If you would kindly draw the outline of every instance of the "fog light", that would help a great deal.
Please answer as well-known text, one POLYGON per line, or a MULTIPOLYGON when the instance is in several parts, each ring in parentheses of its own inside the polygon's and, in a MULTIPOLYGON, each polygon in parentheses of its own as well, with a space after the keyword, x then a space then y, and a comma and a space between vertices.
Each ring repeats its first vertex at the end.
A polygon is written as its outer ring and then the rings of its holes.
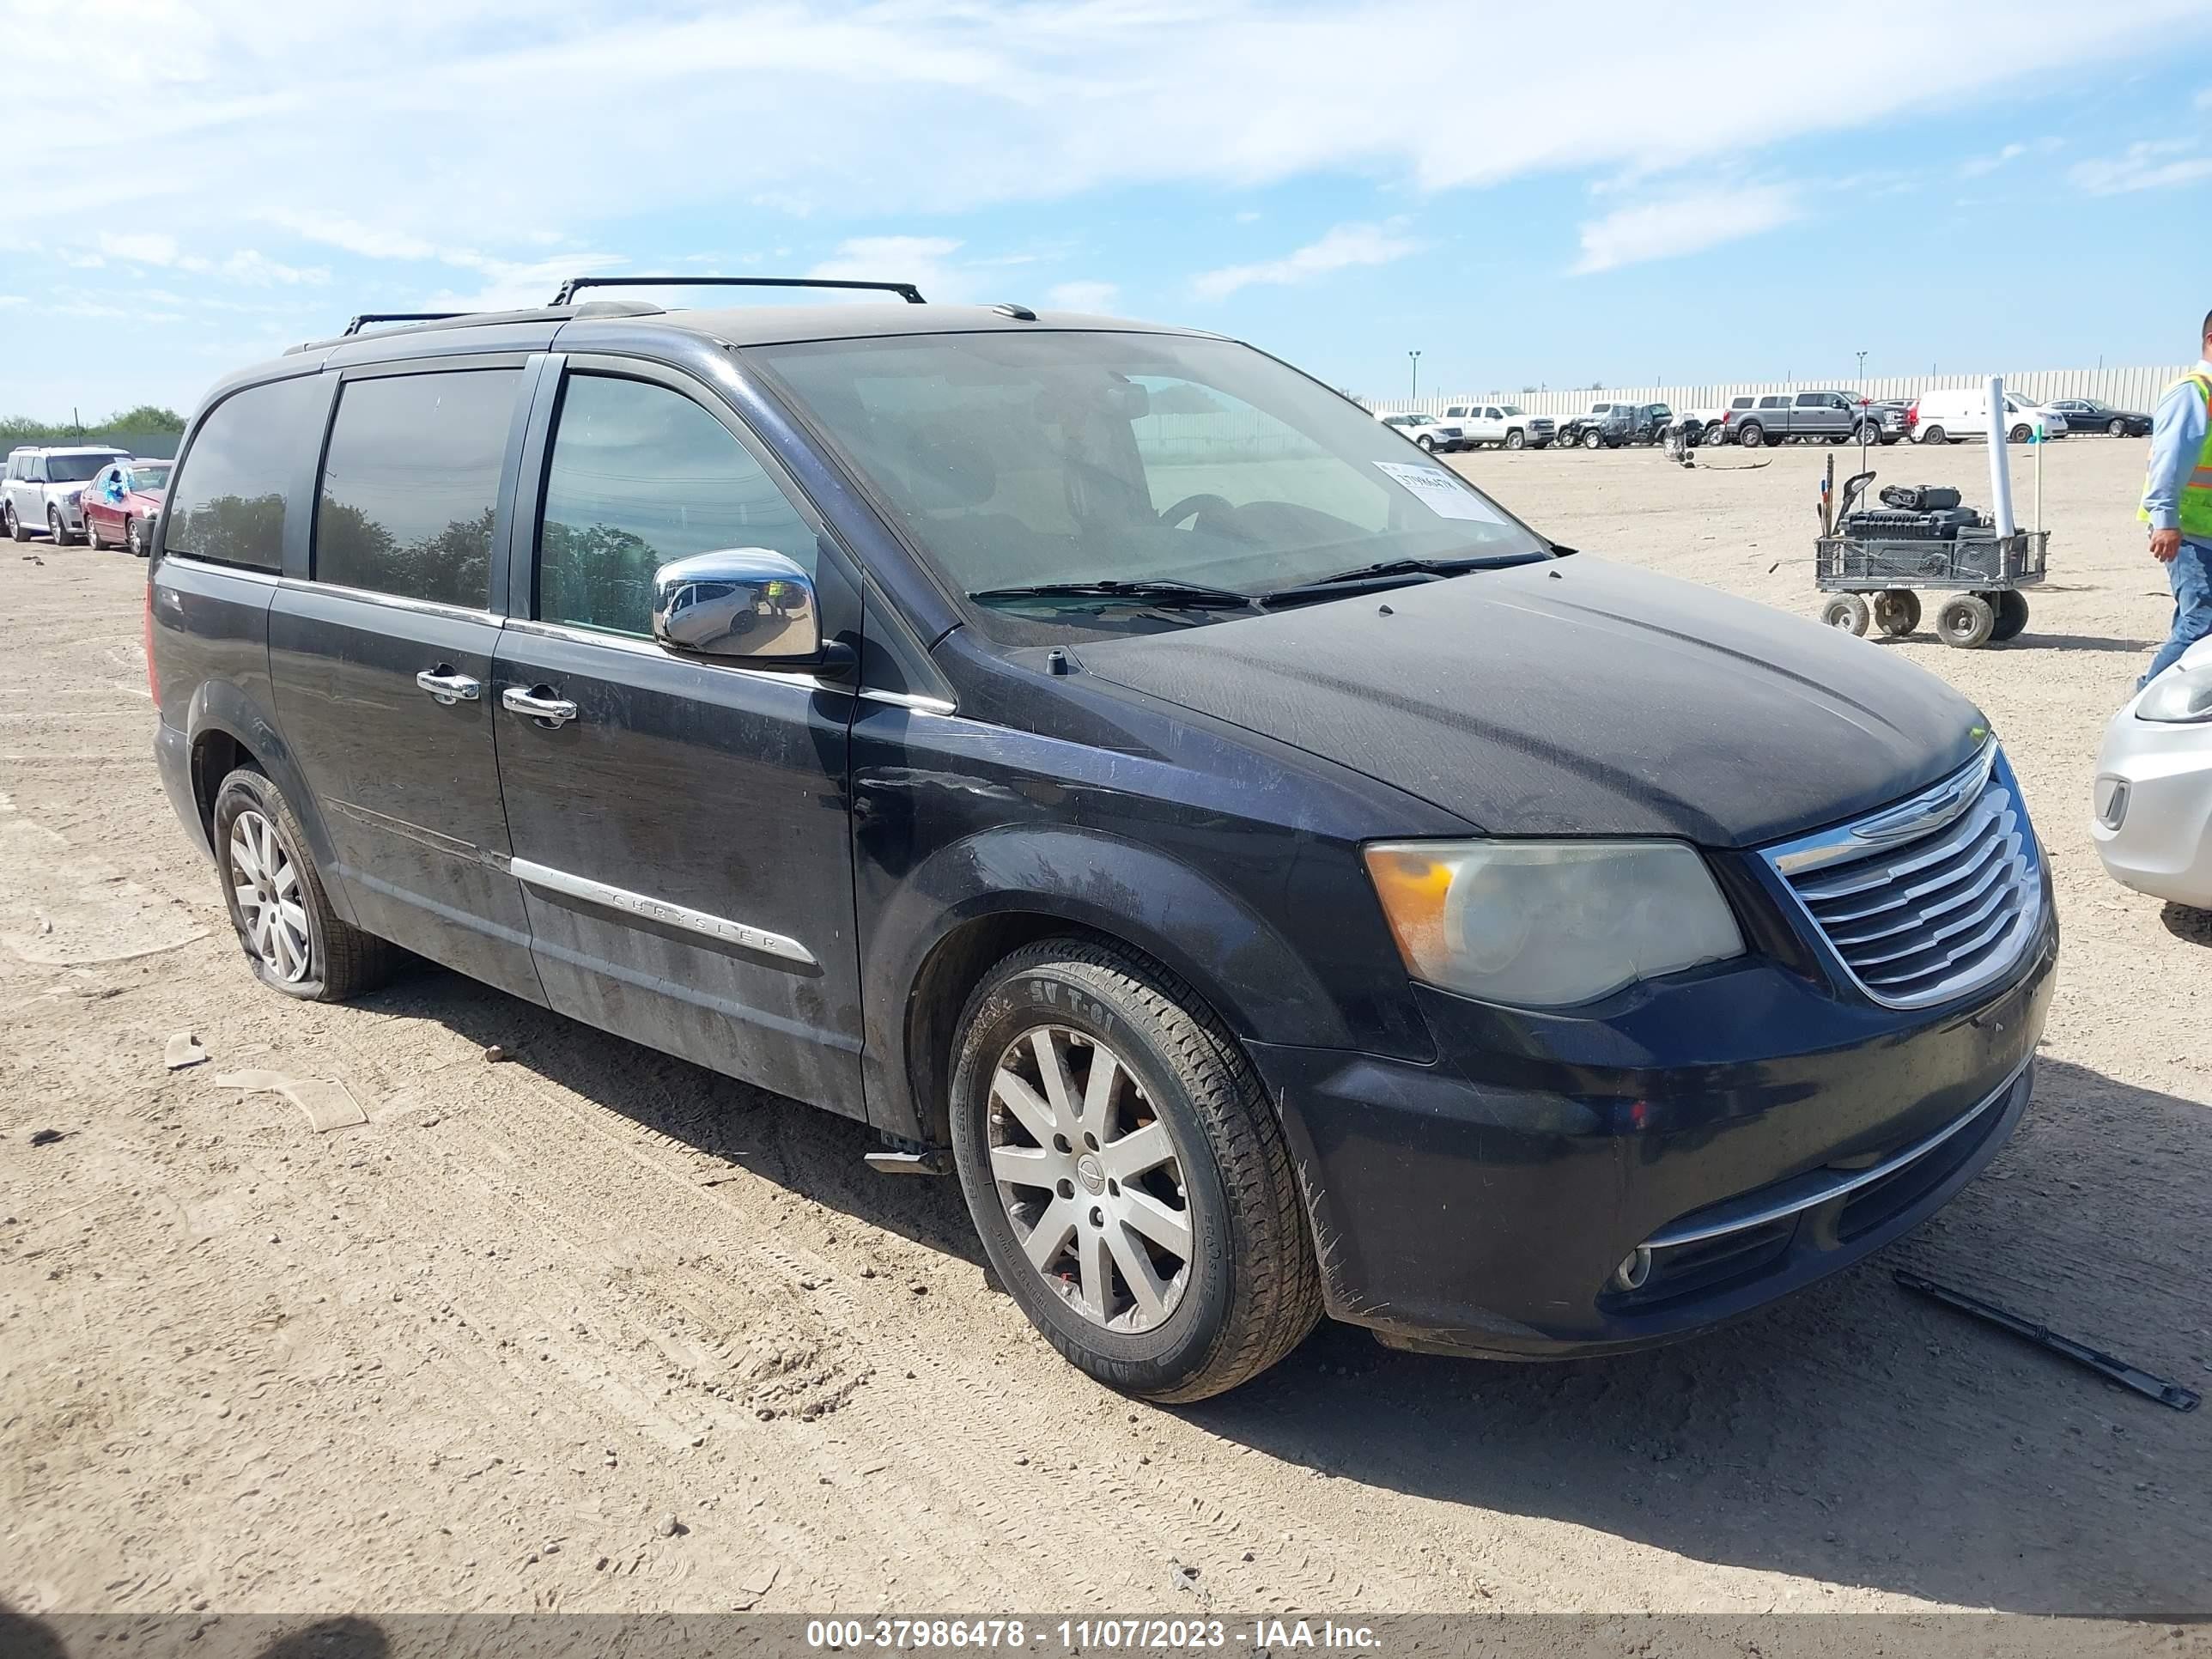
POLYGON ((1649 1279, 1652 1263, 1652 1252, 1648 1246, 1639 1246, 1624 1258, 1613 1275, 1614 1285, 1620 1289, 1632 1291, 1640 1289, 1649 1279))
POLYGON ((2128 809, 2130 790, 2128 781, 2116 777, 2106 776, 2098 778, 2095 784, 2095 811, 2100 823, 2107 830, 2117 830, 2122 826, 2128 809))

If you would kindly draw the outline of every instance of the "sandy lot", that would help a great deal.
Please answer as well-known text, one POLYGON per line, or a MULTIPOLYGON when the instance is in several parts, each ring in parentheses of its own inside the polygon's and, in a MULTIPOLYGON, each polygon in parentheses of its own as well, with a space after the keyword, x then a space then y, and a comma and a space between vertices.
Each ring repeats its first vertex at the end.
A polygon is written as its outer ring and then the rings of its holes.
MULTIPOLYGON (((1062 1364, 985 1281, 955 1184, 869 1174, 865 1132, 428 969, 356 1006, 298 1006, 258 990, 238 960, 210 875, 173 820, 153 771, 139 635, 143 567, 118 552, 6 547, 0 678, 0 1599, 21 1610, 807 1609, 1828 1610, 1959 1606, 2043 1613, 2212 1611, 2212 1411, 2179 1416, 1899 1293, 1889 1270, 1907 1264, 2003 1301, 2178 1381, 2212 1388, 2212 1054, 2203 1040, 2212 930, 2105 881, 2085 828, 2098 734, 2165 629, 2168 602, 2130 513, 2142 446, 2084 439, 2051 450, 2044 486, 2055 574, 2018 642, 1964 654, 1923 637, 1887 646, 1976 697, 2008 741, 2054 862, 2067 945, 2035 1106, 1996 1166, 1912 1239, 1771 1314, 1684 1346, 1612 1362, 1522 1369, 1402 1356, 1331 1327, 1256 1385, 1198 1407, 1158 1411, 1104 1393, 1062 1364), (368 1123, 317 1133, 291 1105, 214 1082, 248 1066, 344 1082, 368 1123), (164 1042, 196 1031, 212 1063, 171 1074, 164 1042)), ((1821 452, 1790 449, 1675 471, 1654 453, 1474 455, 1459 463, 1537 525, 1584 548, 1809 614, 1808 549, 1821 452)), ((1985 498, 1980 450, 1882 452, 1888 481, 1954 482, 1985 498)))

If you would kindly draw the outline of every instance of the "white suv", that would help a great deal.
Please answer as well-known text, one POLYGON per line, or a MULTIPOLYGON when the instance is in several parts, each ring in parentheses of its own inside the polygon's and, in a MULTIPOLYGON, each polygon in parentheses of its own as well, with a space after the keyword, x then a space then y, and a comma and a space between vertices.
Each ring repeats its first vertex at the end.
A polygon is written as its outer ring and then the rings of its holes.
POLYGON ((1552 417, 1530 416, 1516 404, 1498 403, 1470 403, 1452 404, 1445 410, 1444 421, 1459 422, 1468 447, 1495 443, 1509 449, 1545 448, 1552 442, 1556 432, 1556 422, 1552 417))
POLYGON ((112 463, 130 459, 128 452, 108 447, 26 447, 10 451, 1 490, 4 490, 4 528, 15 542, 27 541, 35 531, 44 529, 58 542, 67 545, 82 538, 85 525, 82 504, 82 493, 89 481, 112 463))
POLYGON ((1396 430, 1429 453, 1445 453, 1468 447, 1458 423, 1448 422, 1425 413, 1376 413, 1375 419, 1396 430))

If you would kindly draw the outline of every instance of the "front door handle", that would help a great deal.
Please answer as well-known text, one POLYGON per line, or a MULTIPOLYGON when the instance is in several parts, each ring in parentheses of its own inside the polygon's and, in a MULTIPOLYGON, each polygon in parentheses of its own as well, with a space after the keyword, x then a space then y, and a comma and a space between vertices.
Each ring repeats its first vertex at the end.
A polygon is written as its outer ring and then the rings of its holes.
POLYGON ((501 693, 501 705, 507 710, 528 716, 545 729, 557 729, 578 716, 577 703, 557 696, 550 687, 541 685, 531 688, 509 687, 501 693))
POLYGON ((416 685, 442 705, 451 706, 458 702, 478 701, 481 694, 481 684, 476 678, 457 672, 447 664, 441 663, 434 668, 419 672, 416 678, 416 685))

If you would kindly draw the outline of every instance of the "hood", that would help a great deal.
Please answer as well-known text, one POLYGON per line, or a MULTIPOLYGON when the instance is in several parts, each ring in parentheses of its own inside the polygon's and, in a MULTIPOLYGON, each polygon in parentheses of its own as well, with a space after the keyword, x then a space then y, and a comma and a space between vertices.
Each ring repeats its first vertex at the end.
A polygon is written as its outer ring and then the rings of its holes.
POLYGON ((1248 619, 1081 646, 1077 655, 1099 678, 1271 737, 1386 782, 1499 835, 1671 835, 1717 848, 1755 845, 1860 814, 1932 782, 1972 757, 1985 728, 1976 708, 1937 678, 1847 633, 1685 582, 1580 556, 1437 581, 1248 619))

